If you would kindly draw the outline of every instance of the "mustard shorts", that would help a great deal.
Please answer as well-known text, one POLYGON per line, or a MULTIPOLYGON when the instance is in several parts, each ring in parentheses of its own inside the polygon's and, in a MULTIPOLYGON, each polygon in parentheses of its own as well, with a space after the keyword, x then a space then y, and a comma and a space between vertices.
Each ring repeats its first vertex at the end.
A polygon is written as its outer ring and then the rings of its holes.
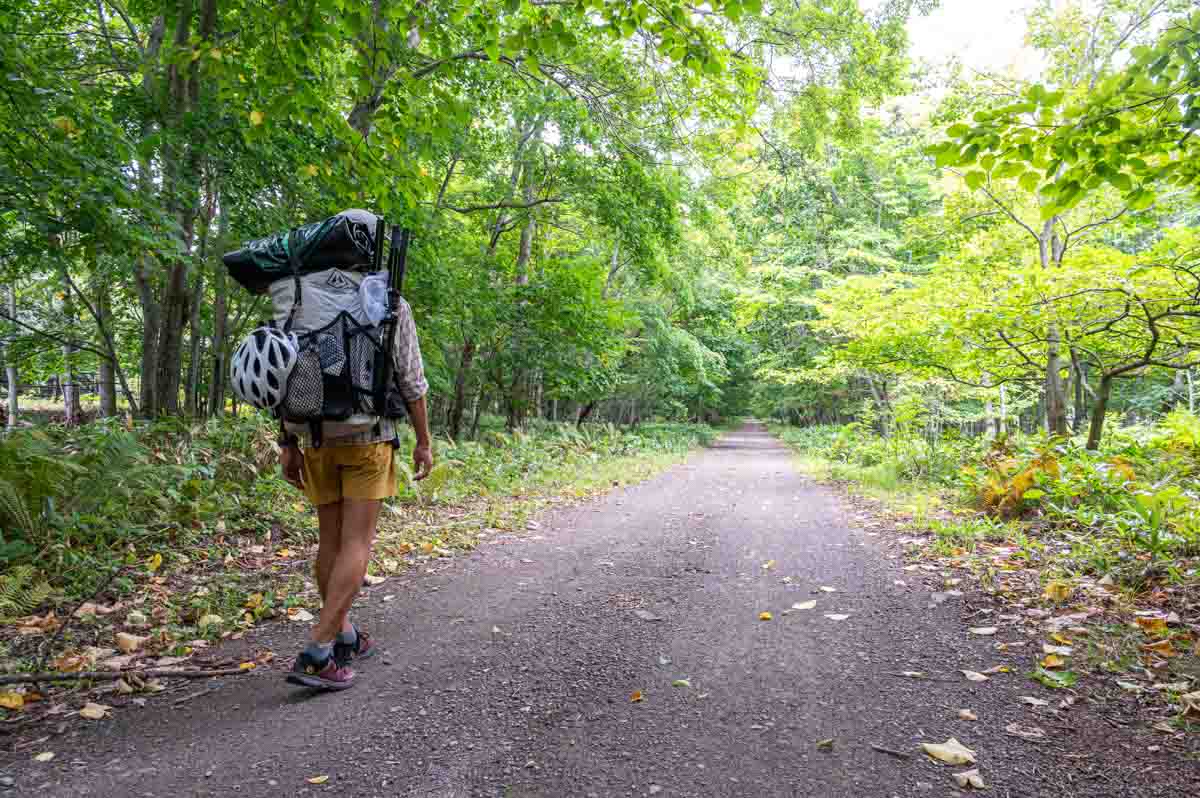
POLYGON ((370 444, 309 448, 304 451, 302 473, 305 493, 315 506, 339 502, 343 499, 380 500, 396 495, 397 475, 394 463, 394 448, 390 441, 370 444))

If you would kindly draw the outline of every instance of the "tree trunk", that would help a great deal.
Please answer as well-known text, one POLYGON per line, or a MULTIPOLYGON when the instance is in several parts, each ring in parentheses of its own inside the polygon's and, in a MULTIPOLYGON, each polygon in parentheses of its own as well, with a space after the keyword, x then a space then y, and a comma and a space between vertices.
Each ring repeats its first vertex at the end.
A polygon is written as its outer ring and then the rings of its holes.
POLYGON ((64 407, 65 425, 70 426, 80 425, 82 414, 75 371, 75 356, 78 350, 73 341, 76 330, 73 292, 64 275, 62 312, 68 333, 67 342, 63 344, 62 351, 64 366, 61 384, 64 407))
POLYGON ((1061 341, 1060 333, 1056 324, 1051 324, 1048 329, 1047 340, 1047 363, 1044 386, 1045 394, 1046 428, 1049 435, 1064 436, 1069 435, 1066 410, 1066 396, 1061 374, 1063 364, 1060 351, 1061 341))
POLYGON ((1086 392, 1087 384, 1087 364, 1079 360, 1077 353, 1072 349, 1071 354, 1074 373, 1074 426, 1073 431, 1078 434, 1083 428, 1084 420, 1087 416, 1086 392))
POLYGON ((457 441, 459 439, 465 407, 467 378, 475 355, 476 346, 473 340, 468 338, 464 343, 461 349, 459 366, 457 371, 453 397, 448 420, 449 432, 452 439, 457 441))
POLYGON ((1000 402, 1000 412, 997 426, 999 434, 1007 434, 1007 415, 1008 415, 1006 386, 1002 383, 999 388, 1000 402))
POLYGON ((1111 392, 1113 378, 1109 375, 1103 375, 1101 380, 1095 403, 1093 407, 1089 432, 1086 448, 1093 451, 1098 450, 1103 430, 1107 406, 1111 392))
POLYGON ((207 409, 209 415, 222 415, 224 411, 226 376, 227 372, 225 355, 228 318, 227 283, 225 269, 219 265, 213 272, 214 303, 213 308, 213 331, 210 345, 213 361, 213 367, 209 387, 207 409))
MULTIPOLYGON (((101 357, 98 365, 99 415, 108 418, 117 415, 117 399, 116 370, 113 362, 101 357)), ((100 279, 96 279, 94 288, 97 325, 100 330, 101 345, 108 351, 104 329, 111 324, 111 299, 110 292, 100 279)), ((115 352, 109 351, 110 356, 115 357, 115 352)))
MULTIPOLYGON (((5 357, 5 368, 8 394, 7 403, 7 427, 10 431, 16 427, 19 419, 19 375, 16 363, 5 357)), ((15 290, 15 285, 9 284, 8 316, 14 320, 17 316, 17 308, 15 290)), ((7 333, 12 329, 10 325, 5 325, 6 329, 0 339, 0 345, 7 343, 7 333)))
POLYGON ((200 323, 200 302, 202 298, 203 286, 203 279, 202 274, 197 274, 192 293, 189 323, 190 333, 190 346, 186 385, 185 413, 194 418, 198 415, 199 387, 201 369, 201 356, 203 336, 200 323))

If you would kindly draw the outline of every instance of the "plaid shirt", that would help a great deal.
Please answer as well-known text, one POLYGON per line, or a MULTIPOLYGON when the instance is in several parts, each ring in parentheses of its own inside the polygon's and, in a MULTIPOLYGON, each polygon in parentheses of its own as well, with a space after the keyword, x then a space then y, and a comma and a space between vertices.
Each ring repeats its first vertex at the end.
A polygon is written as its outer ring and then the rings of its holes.
MULTIPOLYGON (((412 403, 422 398, 428 392, 428 385, 424 375, 422 358, 414 320, 408 303, 401 298, 397 314, 398 318, 394 346, 394 366, 401 394, 406 403, 412 403)), ((322 446, 339 446, 362 445, 392 441, 397 437, 396 420, 379 418, 366 425, 352 421, 324 421, 322 431, 322 446)), ((284 426, 287 432, 297 435, 303 448, 311 447, 311 436, 308 423, 285 422, 284 426)))

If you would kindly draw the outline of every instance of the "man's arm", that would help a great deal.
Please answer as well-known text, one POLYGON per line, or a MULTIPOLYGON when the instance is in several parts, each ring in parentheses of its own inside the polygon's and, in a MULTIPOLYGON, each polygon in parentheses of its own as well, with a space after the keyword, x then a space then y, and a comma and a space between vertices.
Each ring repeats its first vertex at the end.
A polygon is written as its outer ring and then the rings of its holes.
POLYGON ((414 401, 406 402, 406 406, 416 435, 416 443, 413 453, 413 460, 416 471, 414 476, 415 480, 421 480, 428 476, 432 468, 433 460, 425 397, 423 396, 414 401))

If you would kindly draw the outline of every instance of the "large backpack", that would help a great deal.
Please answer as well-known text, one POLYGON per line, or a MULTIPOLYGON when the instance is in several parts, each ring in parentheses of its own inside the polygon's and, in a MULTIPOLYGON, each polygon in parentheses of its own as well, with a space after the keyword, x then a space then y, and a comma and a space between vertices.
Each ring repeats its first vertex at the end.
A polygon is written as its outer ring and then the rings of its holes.
MULTIPOLYGON (((321 229, 321 223, 292 231, 278 247, 287 257, 289 276, 265 284, 274 308, 274 318, 264 326, 282 331, 295 345, 295 359, 280 401, 273 409, 281 421, 308 424, 315 446, 320 446, 325 423, 335 421, 340 432, 370 427, 380 418, 397 419, 407 414, 395 366, 394 345, 409 232, 392 227, 387 272, 381 270, 387 227, 385 219, 373 217, 375 230, 362 262, 318 269, 318 258, 300 259, 305 243, 313 241, 312 228, 321 229)), ((244 265, 243 249, 224 258, 244 265)), ((272 248, 261 248, 257 251, 277 251, 272 248)))

